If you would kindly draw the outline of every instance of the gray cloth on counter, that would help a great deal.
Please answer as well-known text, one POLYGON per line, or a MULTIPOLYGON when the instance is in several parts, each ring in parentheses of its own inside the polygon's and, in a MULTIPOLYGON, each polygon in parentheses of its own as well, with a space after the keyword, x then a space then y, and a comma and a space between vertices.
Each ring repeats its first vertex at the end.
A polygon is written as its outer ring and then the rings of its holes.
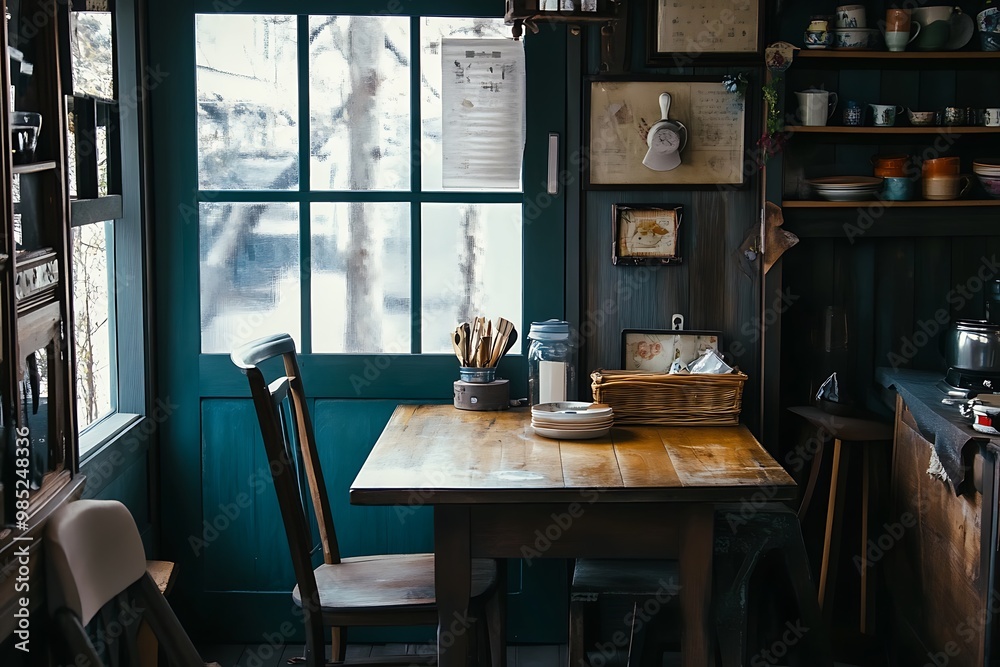
POLYGON ((974 431, 969 420, 961 416, 958 405, 946 405, 940 401, 947 396, 938 385, 944 379, 942 374, 931 372, 886 368, 876 368, 876 381, 887 389, 894 389, 902 398, 911 412, 921 435, 932 444, 936 462, 932 455, 928 472, 940 478, 943 474, 957 494, 969 471, 963 461, 963 449, 971 442, 989 440, 987 435, 974 431))

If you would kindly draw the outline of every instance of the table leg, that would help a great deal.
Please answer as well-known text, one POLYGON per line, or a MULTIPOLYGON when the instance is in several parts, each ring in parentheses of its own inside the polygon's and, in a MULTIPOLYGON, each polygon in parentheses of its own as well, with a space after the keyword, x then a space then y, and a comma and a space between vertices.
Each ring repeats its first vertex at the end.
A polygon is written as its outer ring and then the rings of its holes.
POLYGON ((714 655, 711 649, 710 616, 712 593, 712 580, 714 541, 714 507, 700 504, 686 508, 680 533, 679 567, 680 571, 680 598, 683 620, 682 643, 682 663, 684 667, 704 667, 712 664, 714 655))
POLYGON ((469 661, 470 634, 475 631, 474 620, 469 615, 469 605, 471 590, 470 515, 467 507, 460 506, 438 505, 434 511, 435 590, 439 621, 438 630, 438 667, 466 667, 469 661))

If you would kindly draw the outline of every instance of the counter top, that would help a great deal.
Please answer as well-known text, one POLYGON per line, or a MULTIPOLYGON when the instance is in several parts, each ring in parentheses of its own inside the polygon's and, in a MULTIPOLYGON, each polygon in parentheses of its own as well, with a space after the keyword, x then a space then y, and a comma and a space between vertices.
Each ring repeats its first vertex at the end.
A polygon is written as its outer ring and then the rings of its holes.
POLYGON ((946 476, 956 493, 970 471, 962 454, 969 444, 990 443, 1000 451, 1000 439, 992 438, 973 429, 969 420, 961 416, 958 405, 947 405, 940 401, 947 396, 937 385, 944 379, 941 373, 888 368, 876 368, 876 381, 885 388, 895 390, 902 398, 911 412, 922 436, 932 444, 946 476))

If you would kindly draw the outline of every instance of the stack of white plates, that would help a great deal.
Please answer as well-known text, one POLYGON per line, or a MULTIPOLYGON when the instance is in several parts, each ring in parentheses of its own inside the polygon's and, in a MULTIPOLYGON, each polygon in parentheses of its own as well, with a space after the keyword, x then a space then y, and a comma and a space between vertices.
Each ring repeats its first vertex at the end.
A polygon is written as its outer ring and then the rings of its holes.
POLYGON ((829 201, 856 201, 875 200, 882 189, 883 179, 874 177, 848 176, 837 176, 812 179, 807 181, 814 189, 819 197, 829 201))
POLYGON ((587 439, 601 437, 608 434, 613 423, 613 410, 609 405, 580 402, 557 402, 540 404, 532 407, 532 426, 535 433, 545 437, 559 439, 587 439))
POLYGON ((977 175, 985 190, 994 198, 1000 198, 1000 158, 980 158, 973 161, 973 172, 977 175))
POLYGON ((1000 158, 981 158, 973 160, 973 171, 978 175, 990 177, 1000 177, 1000 158))

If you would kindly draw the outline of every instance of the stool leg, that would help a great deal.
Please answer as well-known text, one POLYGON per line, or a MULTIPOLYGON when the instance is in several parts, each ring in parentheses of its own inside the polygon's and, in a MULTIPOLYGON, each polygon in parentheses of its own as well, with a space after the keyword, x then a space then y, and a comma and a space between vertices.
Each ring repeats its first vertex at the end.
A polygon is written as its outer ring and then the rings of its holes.
POLYGON ((823 441, 820 440, 817 450, 813 457, 810 468, 808 480, 802 496, 802 500, 798 512, 798 517, 801 521, 809 508, 822 465, 824 452, 823 441))
POLYGON ((870 533, 875 526, 874 515, 875 504, 872 498, 873 486, 875 479, 873 473, 874 460, 869 446, 865 446, 864 450, 863 473, 862 510, 861 560, 863 564, 861 570, 861 593, 860 630, 862 634, 871 634, 873 622, 873 617, 875 582, 874 564, 868 562, 867 555, 868 542, 870 533))
POLYGON ((584 624, 584 616, 587 603, 577 600, 572 600, 570 604, 569 617, 570 618, 568 644, 569 667, 589 667, 585 653, 584 624))
POLYGON ((849 456, 840 439, 835 439, 829 501, 828 508, 823 552, 822 556, 820 584, 818 598, 825 617, 829 620, 832 616, 832 606, 825 597, 835 586, 839 555, 841 529, 849 456))

